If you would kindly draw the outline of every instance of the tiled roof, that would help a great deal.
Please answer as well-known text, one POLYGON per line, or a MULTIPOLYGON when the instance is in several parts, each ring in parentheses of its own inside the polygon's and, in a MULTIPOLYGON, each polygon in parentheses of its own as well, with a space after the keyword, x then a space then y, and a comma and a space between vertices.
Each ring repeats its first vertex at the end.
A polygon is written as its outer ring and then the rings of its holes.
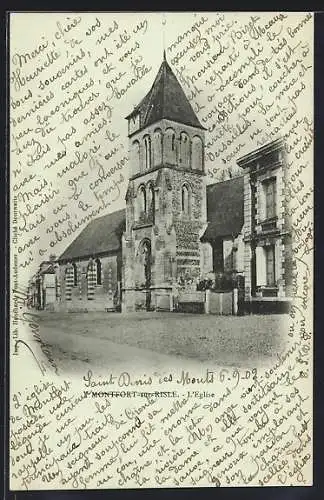
POLYGON ((121 249, 121 235, 125 228, 126 211, 123 209, 93 220, 92 220, 70 245, 59 258, 58 261, 89 257, 96 254, 115 252, 121 249))
POLYGON ((202 238, 202 241, 211 241, 220 238, 239 234, 242 230, 244 219, 244 192, 243 175, 226 181, 213 184, 207 186, 207 214, 208 226, 202 238))
POLYGON ((178 122, 203 129, 205 129, 200 123, 194 111, 181 86, 168 63, 164 54, 164 58, 153 84, 149 92, 135 108, 126 118, 128 119, 139 113, 140 115, 140 128, 143 128, 163 118, 178 122))

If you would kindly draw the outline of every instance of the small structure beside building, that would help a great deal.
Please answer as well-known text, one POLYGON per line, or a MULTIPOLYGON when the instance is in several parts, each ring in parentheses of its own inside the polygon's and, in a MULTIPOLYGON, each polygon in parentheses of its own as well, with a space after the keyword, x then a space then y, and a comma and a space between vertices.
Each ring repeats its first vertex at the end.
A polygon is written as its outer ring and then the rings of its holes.
POLYGON ((207 185, 207 202, 208 224, 201 240, 205 242, 209 242, 212 247, 213 263, 212 271, 216 273, 231 272, 244 273, 244 245, 242 232, 244 221, 244 177, 240 176, 229 180, 213 184, 207 185))
POLYGON ((59 267, 56 261, 56 257, 52 254, 49 260, 42 262, 37 273, 33 277, 29 283, 28 292, 28 302, 29 306, 39 310, 52 310, 57 309, 58 302, 60 298, 60 290, 59 267))

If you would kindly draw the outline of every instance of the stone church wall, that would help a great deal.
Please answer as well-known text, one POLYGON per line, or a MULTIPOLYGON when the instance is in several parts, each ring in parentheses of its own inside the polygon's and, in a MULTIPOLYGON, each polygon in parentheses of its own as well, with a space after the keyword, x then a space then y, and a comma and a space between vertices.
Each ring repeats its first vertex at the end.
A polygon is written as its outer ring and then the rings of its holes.
POLYGON ((97 283, 96 258, 94 255, 94 268, 92 272, 89 272, 89 267, 90 259, 84 259, 77 261, 72 263, 75 267, 77 277, 74 281, 74 269, 71 271, 71 263, 67 264, 61 264, 59 272, 60 282, 60 300, 58 306, 60 310, 73 311, 97 311, 113 310, 118 308, 119 302, 121 271, 121 254, 115 254, 115 255, 100 257, 99 260, 101 264, 101 283, 97 283))
MULTIPOLYGON (((191 277, 194 281, 198 280, 202 273, 201 262, 202 245, 200 241, 200 238, 206 222, 206 188, 203 176, 188 172, 184 174, 180 171, 172 170, 172 205, 171 209, 173 218, 177 244, 176 254, 177 270, 177 279, 186 276, 191 277), (189 197, 189 213, 184 213, 182 209, 182 189, 184 185, 188 189, 189 197)), ((212 262, 209 266, 206 262, 205 267, 212 267, 212 262)))

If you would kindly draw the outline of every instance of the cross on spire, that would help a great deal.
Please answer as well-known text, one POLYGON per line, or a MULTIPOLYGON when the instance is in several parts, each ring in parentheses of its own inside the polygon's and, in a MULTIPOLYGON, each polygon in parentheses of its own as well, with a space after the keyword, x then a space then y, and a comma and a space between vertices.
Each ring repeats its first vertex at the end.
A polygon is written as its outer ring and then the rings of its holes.
POLYGON ((165 13, 163 13, 162 22, 162 26, 163 44, 163 60, 166 61, 165 41, 165 28, 166 22, 165 13))

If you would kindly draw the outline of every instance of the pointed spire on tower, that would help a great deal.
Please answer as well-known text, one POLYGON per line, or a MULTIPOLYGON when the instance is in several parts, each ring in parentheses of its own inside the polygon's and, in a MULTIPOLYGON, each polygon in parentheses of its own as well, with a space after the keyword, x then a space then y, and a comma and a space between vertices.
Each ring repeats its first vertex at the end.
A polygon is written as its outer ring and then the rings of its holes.
POLYGON ((195 127, 205 129, 201 124, 197 116, 176 77, 167 61, 166 52, 165 33, 166 19, 165 13, 162 13, 161 18, 163 41, 163 59, 158 72, 151 88, 147 94, 126 118, 127 120, 139 113, 140 116, 141 129, 164 118, 173 121, 195 127))

